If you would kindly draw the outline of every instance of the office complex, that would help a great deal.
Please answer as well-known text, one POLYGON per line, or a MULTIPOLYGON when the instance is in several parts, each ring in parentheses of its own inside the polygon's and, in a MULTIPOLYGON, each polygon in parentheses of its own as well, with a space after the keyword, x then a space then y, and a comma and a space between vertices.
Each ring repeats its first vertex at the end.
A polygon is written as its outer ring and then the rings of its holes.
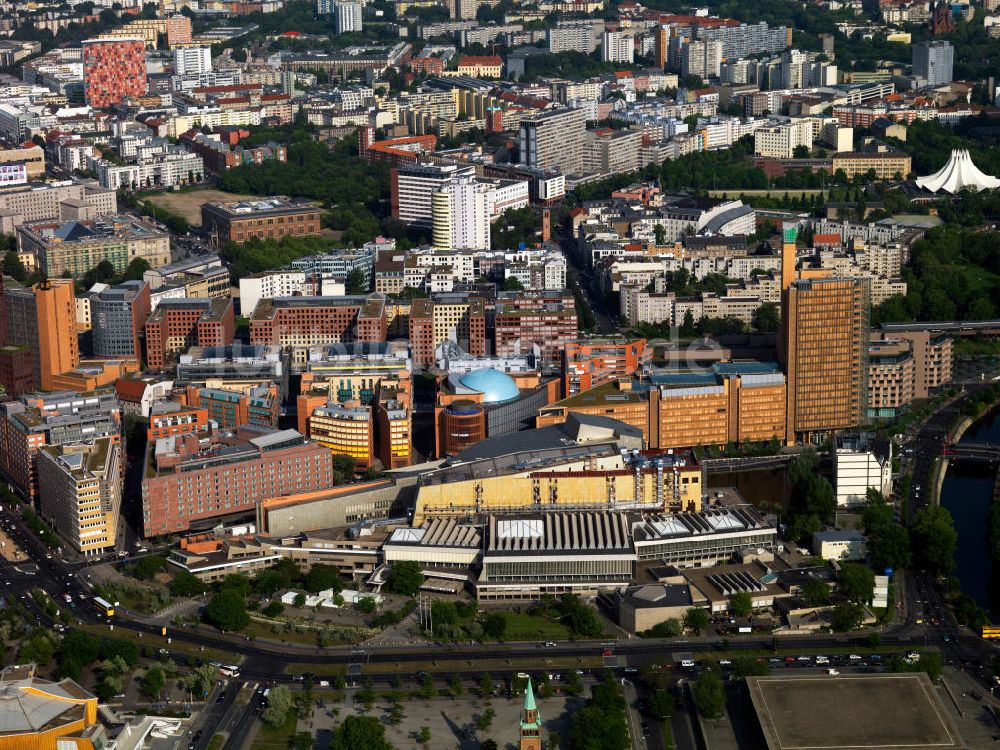
POLYGON ((313 409, 307 419, 308 430, 307 437, 329 449, 333 455, 346 455, 351 457, 359 469, 366 469, 371 466, 374 453, 374 426, 371 407, 355 402, 348 401, 344 403, 330 403, 313 409))
POLYGON ((145 331, 148 366, 153 369, 163 369, 168 358, 194 346, 217 347, 231 344, 235 333, 234 309, 232 299, 228 298, 187 298, 162 300, 145 323, 145 331))
POLYGON ((544 169, 559 170, 565 175, 582 172, 587 115, 583 109, 554 109, 522 118, 519 133, 519 161, 531 167, 544 169))
POLYGON ((83 77, 85 103, 96 108, 105 108, 123 101, 127 98, 143 96, 147 91, 145 56, 145 44, 140 38, 119 38, 93 39, 83 41, 83 77))
POLYGON ((104 390, 91 393, 57 392, 41 395, 22 396, 20 400, 0 404, 0 469, 21 495, 27 498, 34 498, 38 491, 36 467, 36 451, 43 446, 57 446, 84 442, 106 437, 118 441, 121 431, 121 408, 114 391, 104 390))
POLYGON ((201 206, 202 230, 211 235, 214 246, 222 246, 229 242, 244 242, 252 238, 263 239, 279 239, 286 236, 303 236, 320 234, 320 210, 309 201, 294 201, 284 197, 273 197, 265 199, 251 199, 227 203, 206 203, 201 206))
POLYGON ((44 446, 39 449, 37 462, 39 493, 39 512, 52 528, 79 553, 86 555, 99 555, 115 548, 121 507, 124 466, 122 445, 116 437, 103 437, 84 443, 44 446))
POLYGON ((56 387, 56 377, 77 367, 81 362, 76 327, 76 306, 73 281, 66 279, 43 280, 31 288, 8 288, 4 290, 7 324, 7 340, 9 344, 25 346, 32 353, 36 386, 44 390, 51 390, 56 387))
POLYGON ((250 318, 250 343, 257 345, 273 345, 293 349, 350 341, 384 341, 386 332, 385 301, 377 297, 369 300, 362 296, 327 297, 300 296, 260 300, 250 318))
POLYGON ((930 40, 916 43, 912 48, 912 72, 919 85, 934 87, 951 83, 953 79, 953 65, 954 49, 950 42, 942 40, 930 40))
POLYGON ((865 374, 867 349, 869 297, 866 278, 823 278, 794 280, 794 267, 796 232, 794 228, 785 228, 782 262, 782 306, 779 354, 787 379, 786 439, 810 442, 824 439, 832 432, 857 426, 862 420, 866 393, 865 374))
POLYGON ((151 309, 149 286, 145 281, 131 280, 95 293, 90 299, 92 327, 92 343, 94 355, 98 357, 141 359, 142 355, 140 337, 151 309))
POLYGON ((152 405, 149 416, 149 426, 147 430, 147 440, 151 443, 161 438, 190 434, 201 434, 208 431, 209 425, 208 413, 206 409, 170 401, 163 401, 152 405))
POLYGON ((280 387, 273 383, 252 383, 220 382, 218 386, 214 385, 204 387, 188 386, 180 397, 185 404, 204 410, 209 420, 223 429, 235 429, 246 425, 270 429, 277 429, 282 397, 280 387))
POLYGON ((150 467, 142 483, 142 498, 144 535, 149 536, 214 526, 220 518, 254 513, 258 501, 291 493, 314 492, 333 485, 332 454, 326 447, 307 441, 295 430, 268 432, 243 428, 231 437, 215 436, 206 445, 193 435, 165 438, 148 446, 150 467))
POLYGON ((452 164, 433 165, 429 164, 409 164, 393 168, 391 187, 391 208, 393 217, 409 224, 431 228, 433 221, 432 196, 455 178, 474 178, 475 170, 471 167, 462 167, 452 164))
POLYGON ((538 292, 504 293, 497 299, 494 317, 494 334, 495 354, 504 356, 527 353, 535 346, 539 346, 542 362, 556 365, 561 362, 563 350, 570 342, 575 341, 578 335, 578 326, 574 297, 569 291, 553 290, 538 292))

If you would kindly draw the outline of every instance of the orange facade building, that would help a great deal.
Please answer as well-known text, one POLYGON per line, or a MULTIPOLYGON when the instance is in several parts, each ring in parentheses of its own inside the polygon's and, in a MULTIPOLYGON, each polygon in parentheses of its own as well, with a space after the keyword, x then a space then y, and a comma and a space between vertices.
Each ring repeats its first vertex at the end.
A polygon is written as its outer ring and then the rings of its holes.
POLYGON ((97 717, 98 699, 70 678, 54 682, 35 677, 35 664, 7 666, 0 673, 0 693, 3 697, 3 721, 0 727, 0 750, 97 750, 108 745, 109 739, 97 717))

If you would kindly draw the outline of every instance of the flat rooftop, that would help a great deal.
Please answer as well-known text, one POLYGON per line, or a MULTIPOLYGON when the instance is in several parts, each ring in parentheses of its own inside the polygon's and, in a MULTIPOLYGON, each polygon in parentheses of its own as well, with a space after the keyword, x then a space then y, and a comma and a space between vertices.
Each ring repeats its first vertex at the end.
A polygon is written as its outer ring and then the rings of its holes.
POLYGON ((967 748, 952 720, 943 707, 927 675, 922 673, 830 676, 751 677, 746 679, 751 699, 759 719, 768 750, 946 750, 967 748))

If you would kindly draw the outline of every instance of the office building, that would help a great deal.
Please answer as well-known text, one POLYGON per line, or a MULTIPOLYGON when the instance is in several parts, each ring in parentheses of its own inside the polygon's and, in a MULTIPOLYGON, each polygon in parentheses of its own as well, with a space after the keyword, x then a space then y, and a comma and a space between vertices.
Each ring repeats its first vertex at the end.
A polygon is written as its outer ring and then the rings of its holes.
POLYGON ((117 438, 103 437, 89 442, 41 447, 38 452, 39 513, 57 534, 68 542, 75 551, 86 556, 102 554, 115 549, 121 508, 124 468, 122 445, 117 438))
POLYGON ((57 446, 108 437, 118 440, 121 432, 121 406, 113 390, 102 390, 93 393, 57 392, 22 396, 20 400, 0 404, 0 466, 5 476, 23 497, 33 499, 38 493, 36 465, 36 452, 44 445, 57 446))
POLYGON ((359 2, 333 2, 333 11, 335 30, 337 34, 349 33, 362 31, 363 25, 362 14, 363 4, 359 2))
POLYGON ((206 384, 211 381, 215 386, 227 387, 238 384, 273 383, 278 385, 282 398, 288 394, 288 368, 287 363, 279 347, 233 344, 228 346, 214 347, 193 347, 178 356, 176 379, 187 384, 206 384))
POLYGON ((231 285, 229 271, 217 254, 205 254, 192 256, 170 264, 145 271, 142 278, 150 285, 152 306, 155 310, 158 304, 158 296, 165 290, 181 291, 178 297, 199 298, 229 298, 231 285))
POLYGON ((912 71, 918 85, 932 87, 941 86, 951 83, 953 79, 953 67, 954 49, 949 41, 942 40, 929 40, 916 43, 912 48, 912 71))
POLYGON ((147 90, 144 41, 137 38, 86 39, 82 44, 84 95, 86 104, 95 108, 105 108, 120 103, 128 98, 144 96, 147 90))
POLYGON ((634 60, 635 42, 633 36, 618 31, 612 32, 605 31, 601 37, 601 53, 602 61, 607 62, 632 64, 634 60))
POLYGON ((865 278, 825 278, 794 280, 795 229, 786 227, 782 267, 783 292, 779 354, 787 379, 787 441, 820 442, 833 432, 851 428, 860 424, 864 414, 869 295, 865 278))
POLYGON ((92 750, 112 743, 98 717, 98 698, 69 677, 55 682, 36 677, 36 664, 12 665, 3 668, 0 672, 0 695, 4 696, 4 723, 0 733, 0 747, 24 750, 92 750))
POLYGON ((888 144, 871 139, 854 151, 836 153, 832 155, 831 168, 833 172, 843 171, 849 180, 857 176, 866 176, 873 171, 877 180, 898 180, 905 179, 912 169, 912 157, 907 153, 888 144))
POLYGON ((151 309, 149 286, 145 281, 130 280, 113 287, 107 288, 91 296, 90 300, 91 312, 93 353, 97 357, 142 359, 140 337, 151 309))
POLYGON ((502 73, 503 60, 500 56, 494 55, 477 56, 471 55, 463 55, 458 62, 458 74, 478 78, 499 78, 502 73))
POLYGON ((314 408, 306 418, 307 430, 306 436, 317 443, 329 449, 333 455, 346 455, 351 457, 359 470, 368 469, 372 464, 374 453, 374 426, 371 407, 355 401, 349 401, 342 403, 330 403, 314 408))
POLYGON ((4 290, 7 324, 7 340, 9 344, 24 346, 32 352, 34 363, 34 379, 37 387, 43 390, 55 389, 56 377, 77 367, 81 363, 76 326, 76 304, 72 279, 52 279, 42 281, 30 288, 8 288, 4 290))
POLYGON ((922 326, 912 326, 915 330, 907 330, 907 324, 885 324, 882 331, 874 334, 875 339, 892 339, 910 342, 910 349, 914 362, 914 373, 913 396, 918 399, 928 398, 943 386, 951 382, 953 375, 953 340, 948 336, 928 330, 920 330, 922 326))
POLYGON ((111 263, 118 274, 124 273, 132 259, 143 258, 152 268, 170 263, 170 238, 168 232, 158 229, 150 222, 120 214, 60 222, 36 222, 23 224, 17 228, 20 251, 34 255, 36 267, 49 277, 54 278, 68 274, 75 278, 81 277, 105 260, 111 263))
POLYGON ((36 390, 34 362, 34 356, 31 350, 24 346, 11 344, 0 346, 0 382, 7 397, 16 399, 22 395, 36 390))
POLYGON ((583 166, 583 153, 586 129, 586 112, 581 109, 554 109, 522 118, 519 133, 519 162, 530 167, 560 171, 565 175, 580 173, 583 166))
POLYGON ((443 250, 457 249, 476 250, 491 250, 490 206, 486 196, 491 187, 470 177, 450 179, 431 196, 433 247, 443 250))
POLYGON ((174 68, 174 75, 181 77, 190 77, 199 76, 212 71, 211 47, 182 47, 173 50, 174 68))
POLYGON ((164 369, 168 359, 193 346, 212 347, 226 346, 232 343, 235 333, 234 309, 232 300, 228 298, 163 299, 145 323, 145 332, 148 367, 152 369, 164 369))
POLYGON ((795 151, 799 146, 811 149, 813 145, 813 135, 812 124, 806 120, 793 120, 786 123, 755 129, 754 134, 754 153, 759 156, 783 159, 792 159, 795 155, 795 151))
POLYGON ((291 493, 315 492, 333 485, 332 453, 326 447, 307 441, 295 430, 267 432, 242 428, 236 435, 224 438, 217 436, 204 445, 193 435, 165 438, 149 445, 150 465, 142 484, 143 524, 145 536, 182 532, 193 528, 214 526, 221 518, 253 514, 259 501, 291 493))
POLYGON ((393 217, 408 224, 429 228, 433 225, 432 195, 455 178, 472 178, 476 175, 474 167, 462 167, 452 164, 411 164, 398 167, 392 170, 391 187, 391 208, 393 217))
POLYGON ((316 235, 320 233, 320 209, 308 201, 298 201, 279 196, 265 199, 250 199, 227 203, 206 203, 201 205, 202 229, 211 236, 214 245, 220 247, 229 242, 244 242, 252 238, 265 239, 280 239, 286 236, 299 236, 316 235))

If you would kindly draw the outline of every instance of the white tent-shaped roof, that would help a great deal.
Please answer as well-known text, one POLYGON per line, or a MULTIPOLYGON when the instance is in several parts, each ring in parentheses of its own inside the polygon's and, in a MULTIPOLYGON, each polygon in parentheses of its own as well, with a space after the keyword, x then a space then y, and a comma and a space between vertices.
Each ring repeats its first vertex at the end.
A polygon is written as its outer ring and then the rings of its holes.
POLYGON ((1000 179, 985 174, 975 166, 968 151, 964 149, 954 149, 949 160, 937 173, 916 179, 916 183, 919 187, 936 193, 943 190, 954 195, 966 187, 976 190, 992 189, 1000 187, 1000 179))

